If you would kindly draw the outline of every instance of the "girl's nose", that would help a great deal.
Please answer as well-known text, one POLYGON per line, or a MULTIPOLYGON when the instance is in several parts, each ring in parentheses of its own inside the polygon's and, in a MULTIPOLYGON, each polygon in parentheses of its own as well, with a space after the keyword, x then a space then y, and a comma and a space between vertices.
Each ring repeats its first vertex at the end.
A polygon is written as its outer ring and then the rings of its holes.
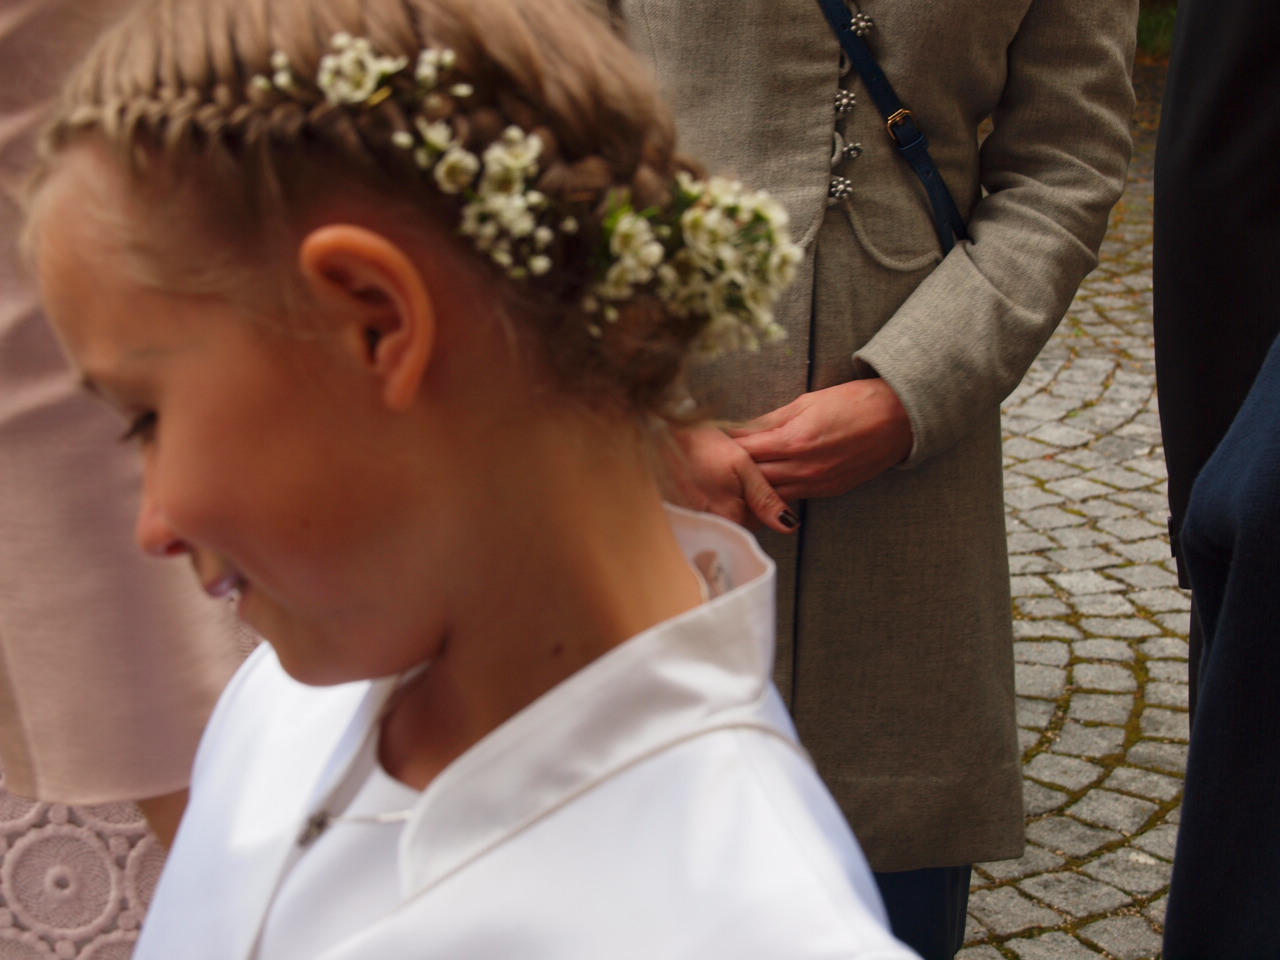
POLYGON ((145 553, 158 557, 176 556, 188 552, 188 547, 179 535, 171 528, 148 488, 144 493, 137 520, 135 534, 136 540, 145 553))

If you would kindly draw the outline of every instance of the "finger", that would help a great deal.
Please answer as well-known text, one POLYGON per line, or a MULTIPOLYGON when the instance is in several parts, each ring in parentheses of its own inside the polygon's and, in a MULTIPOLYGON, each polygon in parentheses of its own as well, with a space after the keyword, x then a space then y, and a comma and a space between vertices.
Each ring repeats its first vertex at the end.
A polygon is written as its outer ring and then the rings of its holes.
POLYGON ((744 437, 775 429, 789 419, 789 409, 791 404, 784 406, 768 412, 759 417, 745 423, 729 425, 723 428, 724 432, 731 437, 735 438, 744 437))
POLYGON ((773 430, 735 438, 735 442, 743 449, 754 462, 761 463, 787 459, 791 454, 790 449, 780 431, 773 430))
POLYGON ((752 465, 750 469, 743 470, 740 474, 746 506, 750 513, 766 526, 780 533, 791 533, 800 525, 797 516, 759 470, 752 465))
POLYGON ((800 461, 789 459, 782 459, 774 461, 767 461, 757 464, 759 471, 768 484, 779 491, 782 486, 811 483, 817 478, 814 470, 805 468, 805 464, 800 461))
POLYGON ((817 490, 810 484, 803 482, 783 483, 774 488, 779 497, 789 504, 793 504, 801 501, 823 496, 823 494, 817 490))
POLYGON ((708 502, 701 508, 703 512, 711 513, 733 522, 741 526, 746 526, 749 519, 749 513, 747 505, 743 500, 731 498, 720 498, 708 502))

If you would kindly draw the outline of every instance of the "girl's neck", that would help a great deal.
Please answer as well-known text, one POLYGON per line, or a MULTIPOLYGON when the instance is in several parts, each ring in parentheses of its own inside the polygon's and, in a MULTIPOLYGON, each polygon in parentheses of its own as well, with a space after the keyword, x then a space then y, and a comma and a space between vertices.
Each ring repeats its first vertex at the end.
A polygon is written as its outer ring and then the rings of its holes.
POLYGON ((470 569, 482 572, 462 585, 448 633, 430 667, 406 686, 383 722, 379 759, 391 775, 420 790, 463 751, 547 691, 629 637, 701 603, 701 583, 687 562, 672 530, 638 440, 619 436, 616 428, 592 438, 556 429, 541 439, 524 436, 518 458, 505 464, 506 476, 519 482, 484 483, 484 503, 474 518, 478 548, 470 557, 470 569))

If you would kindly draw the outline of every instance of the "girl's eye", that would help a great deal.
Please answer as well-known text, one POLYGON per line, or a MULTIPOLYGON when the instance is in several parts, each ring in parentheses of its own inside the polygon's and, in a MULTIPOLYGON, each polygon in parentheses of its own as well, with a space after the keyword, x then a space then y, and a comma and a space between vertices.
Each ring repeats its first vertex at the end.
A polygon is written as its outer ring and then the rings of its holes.
POLYGON ((121 443, 136 442, 148 442, 153 438, 157 421, 157 417, 154 412, 148 411, 135 416, 130 422, 128 427, 119 439, 121 443))

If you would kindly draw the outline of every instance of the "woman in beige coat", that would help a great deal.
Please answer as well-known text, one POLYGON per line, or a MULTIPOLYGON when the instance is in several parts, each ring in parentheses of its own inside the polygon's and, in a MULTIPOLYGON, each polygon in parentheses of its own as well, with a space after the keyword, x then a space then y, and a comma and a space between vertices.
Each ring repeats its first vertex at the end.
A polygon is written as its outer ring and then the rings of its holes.
POLYGON ((113 442, 122 426, 78 388, 37 306, 35 288, 18 255, 22 189, 44 105, 88 41, 128 0, 6 0, 0 13, 0 748, 6 789, 21 796, 80 805, 138 799, 161 836, 171 835, 181 811, 194 748, 214 700, 239 659, 228 617, 198 591, 186 572, 142 557, 131 536, 140 476, 133 451, 113 442))
POLYGON ((839 46, 815 0, 616 0, 611 5, 635 45, 649 56, 676 110, 684 146, 713 168, 765 186, 785 203, 809 254, 784 315, 790 336, 784 348, 706 369, 700 395, 746 428, 686 437, 688 499, 738 519, 754 514, 770 528, 761 537, 780 565, 780 646, 775 678, 789 697, 800 732, 878 873, 896 932, 927 956, 950 956, 962 940, 969 864, 1021 854, 1023 814, 1015 724, 1009 587, 1003 516, 999 403, 1018 383, 1094 264, 1111 206, 1122 188, 1128 155, 1137 0, 863 0, 860 11, 874 22, 867 39, 899 97, 914 112, 972 235, 943 259, 924 192, 895 147, 855 71, 843 68, 839 46), (978 125, 989 116, 994 130, 980 145, 978 125))

